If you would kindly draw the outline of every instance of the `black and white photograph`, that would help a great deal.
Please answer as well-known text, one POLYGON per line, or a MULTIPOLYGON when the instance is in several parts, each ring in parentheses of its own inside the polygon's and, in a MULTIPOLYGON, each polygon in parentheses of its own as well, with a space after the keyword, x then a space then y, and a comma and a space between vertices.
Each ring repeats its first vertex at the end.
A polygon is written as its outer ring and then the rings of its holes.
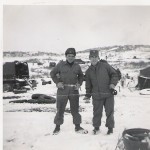
POLYGON ((3 36, 2 85, 3 137, 3 150, 88 150, 150 150, 150 5, 68 5, 64 4, 50 5, 46 5, 42 4, 18 5, 3 5, 3 36))

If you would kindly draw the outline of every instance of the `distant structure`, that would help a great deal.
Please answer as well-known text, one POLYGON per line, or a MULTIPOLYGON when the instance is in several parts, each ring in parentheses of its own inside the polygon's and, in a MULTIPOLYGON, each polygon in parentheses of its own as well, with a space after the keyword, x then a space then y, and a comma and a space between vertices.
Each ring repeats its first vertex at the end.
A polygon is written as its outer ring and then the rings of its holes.
POLYGON ((54 62, 50 62, 49 64, 49 68, 55 67, 56 65, 56 63, 54 62))
POLYGON ((84 61, 80 59, 75 59, 75 62, 79 64, 85 64, 85 61, 84 61))
POLYGON ((43 63, 41 62, 36 63, 40 66, 41 65, 43 65, 43 63))

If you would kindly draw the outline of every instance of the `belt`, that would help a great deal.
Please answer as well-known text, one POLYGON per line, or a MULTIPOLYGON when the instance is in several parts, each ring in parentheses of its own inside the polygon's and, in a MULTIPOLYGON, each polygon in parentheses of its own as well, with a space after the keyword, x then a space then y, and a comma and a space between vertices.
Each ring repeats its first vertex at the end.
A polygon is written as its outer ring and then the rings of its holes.
POLYGON ((74 84, 64 84, 64 86, 72 87, 76 87, 76 85, 74 84))

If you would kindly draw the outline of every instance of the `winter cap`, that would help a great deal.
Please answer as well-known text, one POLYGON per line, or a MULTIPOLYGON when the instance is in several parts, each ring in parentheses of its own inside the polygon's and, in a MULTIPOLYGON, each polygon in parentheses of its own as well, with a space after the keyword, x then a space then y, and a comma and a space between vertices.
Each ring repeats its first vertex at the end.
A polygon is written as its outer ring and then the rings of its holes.
POLYGON ((76 53, 75 48, 68 48, 65 53, 65 55, 70 54, 74 54, 75 57, 76 55, 76 53))
POLYGON ((99 51, 97 50, 90 50, 89 58, 94 56, 95 57, 99 57, 99 51))

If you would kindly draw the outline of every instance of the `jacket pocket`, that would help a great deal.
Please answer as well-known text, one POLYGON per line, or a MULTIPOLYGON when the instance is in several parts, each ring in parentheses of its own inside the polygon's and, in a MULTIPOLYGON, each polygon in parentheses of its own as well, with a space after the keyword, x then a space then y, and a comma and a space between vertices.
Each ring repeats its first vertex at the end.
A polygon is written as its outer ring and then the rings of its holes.
POLYGON ((73 73, 76 75, 78 75, 78 70, 73 70, 73 73))

